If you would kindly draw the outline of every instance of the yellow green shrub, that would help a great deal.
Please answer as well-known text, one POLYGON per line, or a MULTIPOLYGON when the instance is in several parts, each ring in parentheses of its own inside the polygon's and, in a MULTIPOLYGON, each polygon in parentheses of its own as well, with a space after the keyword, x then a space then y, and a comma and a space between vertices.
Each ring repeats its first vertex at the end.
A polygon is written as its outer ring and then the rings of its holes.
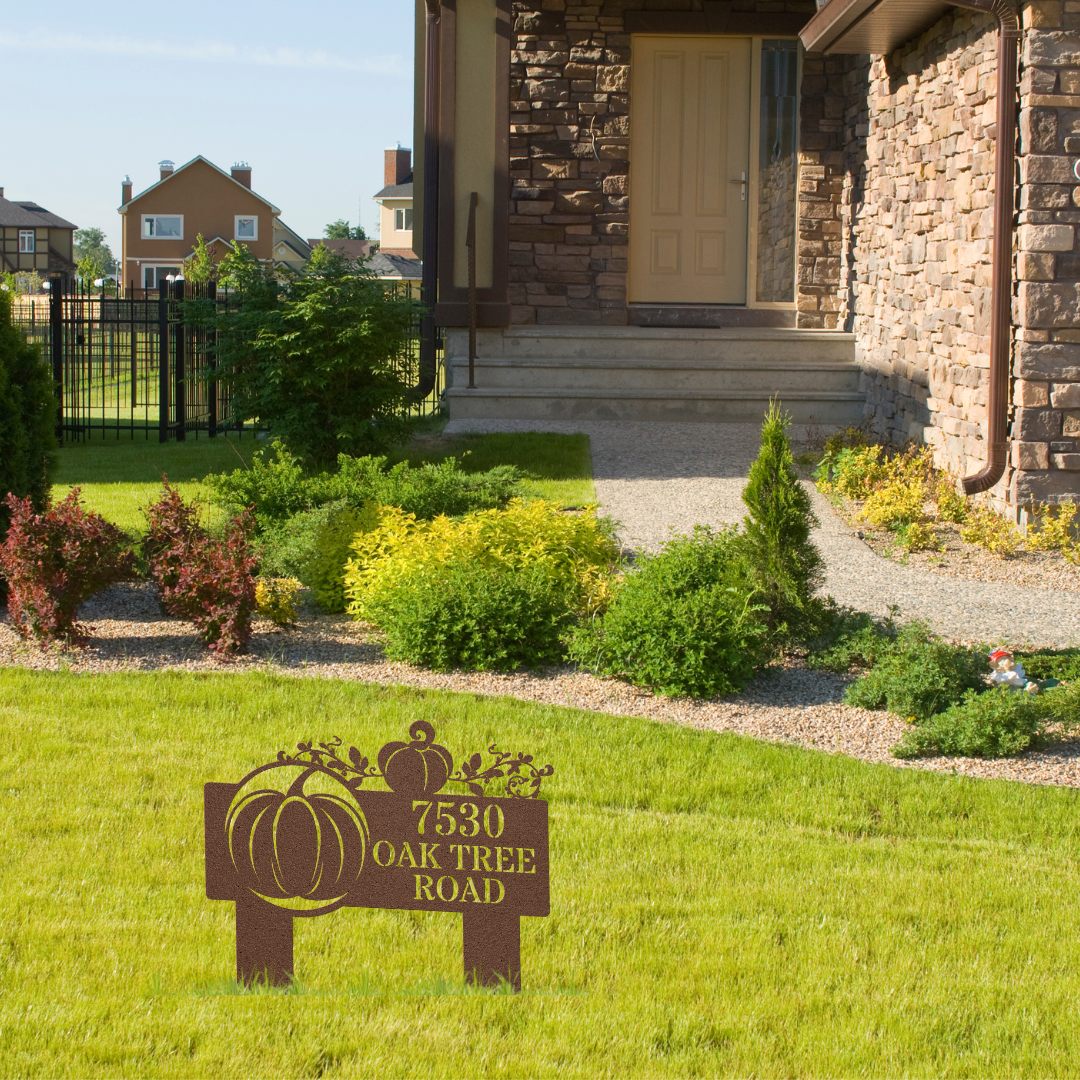
POLYGON ((900 528, 898 536, 901 545, 909 552, 924 550, 940 550, 942 546, 932 526, 924 522, 914 521, 900 528))
POLYGON ((294 578, 259 578, 256 583, 256 604, 259 614, 279 625, 288 625, 296 622, 298 615, 296 604, 297 595, 302 586, 301 582, 294 578))
POLYGON ((953 478, 945 473, 938 475, 934 496, 940 518, 945 521, 960 524, 966 520, 969 507, 969 500, 955 489, 953 478))
POLYGON ((960 536, 966 542, 975 544, 994 554, 1006 557, 1015 553, 1021 545, 1022 539, 1014 526, 999 515, 985 502, 975 507, 969 512, 966 523, 960 526, 960 536))
POLYGON ((413 515, 393 507, 380 507, 378 526, 353 538, 343 581, 349 612, 359 619, 367 619, 372 598, 406 580, 454 562, 467 561, 494 569, 528 570, 542 563, 550 580, 561 583, 577 610, 590 613, 602 610, 607 602, 610 572, 619 552, 606 526, 592 511, 580 514, 561 512, 556 505, 539 500, 531 501, 513 500, 505 510, 494 509, 475 512, 455 520, 443 516, 420 522, 413 515))
POLYGON ((1080 563, 1080 546, 1077 542, 1076 534, 1080 524, 1077 519, 1080 514, 1080 508, 1074 500, 1059 505, 1055 514, 1048 506, 1043 508, 1037 519, 1037 529, 1027 536, 1027 546, 1034 550, 1047 551, 1058 551, 1070 562, 1076 564, 1080 563))
POLYGON ((304 566, 303 577, 306 584, 310 587, 319 606, 325 611, 333 613, 344 611, 346 606, 345 587, 345 573, 352 543, 356 537, 378 527, 380 522, 380 511, 374 504, 365 503, 360 511, 348 506, 337 507, 318 528, 313 544, 314 554, 304 566))
POLYGON ((890 480, 871 493, 856 517, 877 526, 897 527, 927 520, 925 504, 929 496, 925 481, 919 478, 909 480, 898 476, 890 480))

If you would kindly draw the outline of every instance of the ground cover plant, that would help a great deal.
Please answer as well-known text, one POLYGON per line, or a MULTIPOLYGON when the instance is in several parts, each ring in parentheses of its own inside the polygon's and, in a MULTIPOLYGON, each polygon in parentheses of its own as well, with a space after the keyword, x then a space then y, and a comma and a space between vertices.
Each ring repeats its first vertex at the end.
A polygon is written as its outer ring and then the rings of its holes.
POLYGON ((1080 1050, 1075 1014, 1080 953, 1070 907, 1059 900, 1080 890, 1076 845, 1076 791, 893 768, 730 736, 503 699, 254 675, 70 675, 0 670, 0 700, 8 748, 0 790, 3 930, 0 969, 0 1072, 22 1076, 623 1076, 757 1075, 1072 1076, 1080 1050), (545 787, 551 810, 552 914, 521 921, 525 992, 519 998, 453 993, 460 984, 461 928, 456 917, 423 913, 350 910, 296 923, 299 993, 235 996, 232 905, 204 899, 202 785, 232 779, 301 739, 339 734, 369 750, 422 717, 455 754, 491 743, 527 750, 556 768, 545 787))

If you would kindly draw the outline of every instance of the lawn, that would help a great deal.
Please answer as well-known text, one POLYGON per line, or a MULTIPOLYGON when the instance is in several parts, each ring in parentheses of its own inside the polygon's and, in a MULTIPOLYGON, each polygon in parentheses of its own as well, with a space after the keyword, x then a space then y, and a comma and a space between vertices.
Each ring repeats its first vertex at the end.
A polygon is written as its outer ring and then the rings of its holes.
MULTIPOLYGON (((142 510, 157 498, 164 473, 186 499, 206 506, 211 523, 219 518, 201 481, 207 474, 248 467, 253 453, 267 445, 251 435, 192 439, 179 443, 114 437, 110 435, 61 448, 53 495, 61 499, 74 485, 81 485, 85 504, 128 532, 141 533, 146 529, 142 510)), ((521 488, 529 496, 549 499, 564 505, 581 505, 595 501, 588 436, 541 433, 497 433, 418 441, 389 456, 391 461, 407 459, 414 465, 458 455, 465 471, 482 471, 501 463, 517 465, 526 474, 521 488)))
POLYGON ((1080 950, 1070 903, 1080 890, 1075 791, 908 771, 734 737, 505 699, 249 674, 79 676, 0 670, 5 753, 0 799, 8 825, 0 838, 0 1076, 634 1076, 784 1075, 1039 1076, 1075 1074, 1079 1051, 1080 950), (456 756, 496 741, 556 766, 545 787, 551 806, 552 914, 522 921, 523 994, 519 998, 452 993, 460 975, 460 922, 454 916, 348 910, 297 923, 296 948, 302 994, 226 994, 233 967, 231 905, 203 898, 202 784, 233 779, 299 739, 340 734, 369 753, 422 716, 456 756))

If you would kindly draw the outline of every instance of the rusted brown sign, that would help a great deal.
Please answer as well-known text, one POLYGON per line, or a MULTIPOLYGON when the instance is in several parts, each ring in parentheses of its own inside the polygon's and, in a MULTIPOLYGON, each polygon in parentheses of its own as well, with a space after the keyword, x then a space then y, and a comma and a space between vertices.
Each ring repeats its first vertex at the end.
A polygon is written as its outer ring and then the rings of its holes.
POLYGON ((553 773, 551 764, 538 769, 530 755, 515 755, 489 747, 493 760, 485 769, 483 755, 475 752, 456 769, 448 749, 434 743, 434 728, 425 721, 413 722, 409 741, 384 744, 373 765, 356 747, 344 748, 342 741, 298 744, 296 753, 279 752, 276 760, 254 770, 237 783, 205 784, 206 896, 235 902, 237 979, 248 983, 262 977, 275 984, 287 984, 293 972, 293 917, 316 917, 346 906, 460 913, 463 919, 463 954, 466 979, 486 986, 505 979, 520 991, 520 916, 549 914, 548 803, 537 798, 542 778, 553 773), (362 790, 368 782, 380 778, 390 790, 362 790), (457 785, 462 793, 443 792, 447 783, 457 785))

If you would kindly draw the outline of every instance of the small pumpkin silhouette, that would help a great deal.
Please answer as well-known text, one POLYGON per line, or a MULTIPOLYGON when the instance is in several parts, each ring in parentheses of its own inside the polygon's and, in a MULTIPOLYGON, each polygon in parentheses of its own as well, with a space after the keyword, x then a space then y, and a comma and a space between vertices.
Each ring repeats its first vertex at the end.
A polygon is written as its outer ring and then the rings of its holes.
POLYGON ((392 791, 415 798, 435 793, 443 787, 453 769, 453 758, 445 747, 433 743, 434 729, 427 721, 417 720, 409 728, 410 742, 394 742, 385 744, 379 752, 377 760, 380 772, 392 791))
POLYGON ((268 899, 335 900, 347 893, 356 882, 363 868, 367 838, 366 822, 356 806, 343 797, 323 792, 304 794, 304 784, 316 769, 308 769, 284 792, 272 789, 256 790, 244 796, 231 809, 225 823, 231 860, 242 884, 268 899))

